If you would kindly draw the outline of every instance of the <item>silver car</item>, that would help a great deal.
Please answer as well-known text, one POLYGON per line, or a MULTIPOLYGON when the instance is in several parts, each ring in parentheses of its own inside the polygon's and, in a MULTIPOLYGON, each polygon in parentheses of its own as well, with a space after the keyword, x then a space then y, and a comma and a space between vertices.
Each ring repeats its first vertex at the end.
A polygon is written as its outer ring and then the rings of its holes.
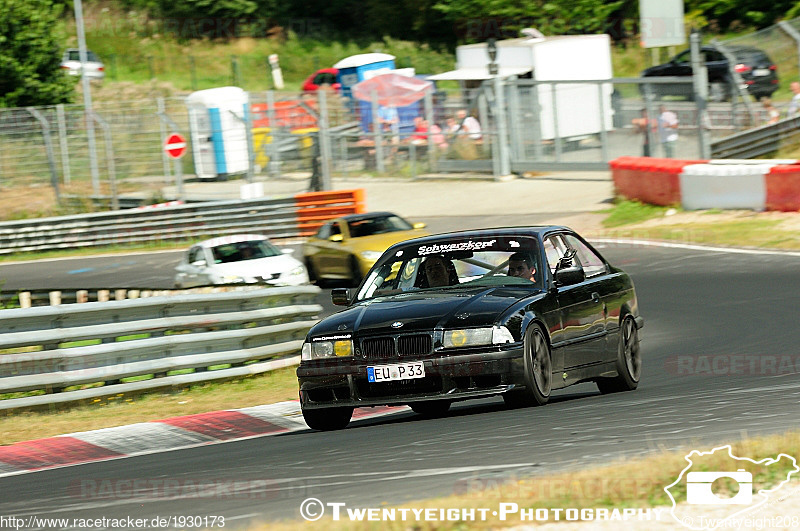
POLYGON ((310 283, 305 266, 298 260, 290 256, 292 249, 279 249, 269 242, 266 236, 254 234, 239 234, 210 239, 193 245, 184 254, 176 270, 174 284, 177 289, 199 286, 246 283, 251 284, 259 283, 276 286, 294 286, 310 283))
MULTIPOLYGON (((71 48, 65 51, 60 65, 62 69, 66 71, 69 75, 76 76, 80 76, 81 72, 81 66, 79 49, 71 48)), ((105 75, 104 65, 94 52, 87 50, 86 77, 92 80, 103 80, 105 75)))

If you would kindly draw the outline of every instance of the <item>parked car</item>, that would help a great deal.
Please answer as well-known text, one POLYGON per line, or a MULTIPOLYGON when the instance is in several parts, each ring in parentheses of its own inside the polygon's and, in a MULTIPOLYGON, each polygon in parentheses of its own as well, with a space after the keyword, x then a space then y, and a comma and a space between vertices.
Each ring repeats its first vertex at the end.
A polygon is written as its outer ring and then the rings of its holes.
POLYGON ((288 255, 293 251, 289 249, 280 250, 270 243, 266 236, 254 234, 239 234, 210 239, 192 245, 184 254, 176 269, 174 284, 177 289, 199 286, 244 283, 250 284, 259 283, 275 286, 292 286, 306 284, 310 281, 303 263, 288 255))
MULTIPOLYGON (((758 99, 764 96, 771 96, 779 87, 777 67, 765 52, 757 48, 746 46, 729 46, 725 48, 736 58, 735 70, 741 77, 749 94, 758 99)), ((701 51, 708 72, 709 92, 709 99, 713 101, 726 101, 731 98, 734 87, 727 58, 712 46, 702 46, 701 51)), ((642 72, 642 77, 663 76, 692 76, 691 53, 688 48, 664 64, 651 67, 642 72)), ((650 89, 655 96, 675 95, 691 98, 693 91, 691 83, 685 84, 650 84, 650 89)))
MULTIPOLYGON (((60 65, 62 69, 66 71, 69 75, 76 76, 80 76, 81 72, 81 66, 79 50, 71 48, 65 51, 60 65)), ((97 56, 94 52, 87 50, 86 77, 90 79, 99 80, 104 79, 105 74, 103 62, 97 56)))
POLYGON ((324 68, 317 71, 309 76, 302 84, 302 90, 305 92, 314 92, 324 85, 328 85, 338 92, 340 90, 341 86, 337 79, 338 73, 338 69, 334 68, 324 68))
POLYGON ((429 234, 421 230, 426 226, 422 223, 412 224, 395 214, 387 211, 344 216, 327 222, 303 244, 304 261, 311 279, 322 285, 331 280, 345 280, 356 286, 386 248, 394 243, 429 234))
POLYGON ((638 332, 643 327, 633 281, 572 230, 558 225, 465 231, 414 239, 393 245, 380 258, 357 289, 334 288, 331 300, 348 308, 326 318, 311 328, 301 349, 301 362, 297 370, 302 413, 308 426, 319 431, 346 428, 355 407, 408 404, 420 416, 445 415, 453 401, 501 395, 510 407, 547 404, 552 391, 582 382, 595 382, 601 393, 633 390, 638 386, 642 364, 638 332), (516 277, 523 263, 529 270, 516 277))

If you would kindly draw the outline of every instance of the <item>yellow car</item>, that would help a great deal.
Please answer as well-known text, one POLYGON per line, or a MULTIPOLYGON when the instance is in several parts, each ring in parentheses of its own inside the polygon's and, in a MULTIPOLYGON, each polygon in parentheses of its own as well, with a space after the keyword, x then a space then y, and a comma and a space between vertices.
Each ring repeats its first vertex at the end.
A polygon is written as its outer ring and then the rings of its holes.
POLYGON ((429 235, 424 229, 425 223, 412 224, 391 212, 375 212, 371 213, 347 215, 327 222, 303 244, 303 257, 311 280, 315 280, 321 286, 331 280, 347 280, 353 285, 358 285, 375 262, 390 245, 409 239, 429 235))

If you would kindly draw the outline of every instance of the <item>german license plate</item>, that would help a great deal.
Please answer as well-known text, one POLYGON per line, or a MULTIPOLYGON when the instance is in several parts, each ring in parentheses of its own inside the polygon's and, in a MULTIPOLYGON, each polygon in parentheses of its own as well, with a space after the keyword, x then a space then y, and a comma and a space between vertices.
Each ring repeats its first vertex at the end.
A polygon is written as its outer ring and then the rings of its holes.
POLYGON ((761 77, 769 75, 770 72, 769 69, 763 68, 753 69, 753 75, 756 76, 761 77))
POLYGON ((373 366, 367 366, 367 373, 368 381, 374 383, 388 381, 393 381, 423 378, 425 374, 423 362, 410 362, 408 363, 373 366))

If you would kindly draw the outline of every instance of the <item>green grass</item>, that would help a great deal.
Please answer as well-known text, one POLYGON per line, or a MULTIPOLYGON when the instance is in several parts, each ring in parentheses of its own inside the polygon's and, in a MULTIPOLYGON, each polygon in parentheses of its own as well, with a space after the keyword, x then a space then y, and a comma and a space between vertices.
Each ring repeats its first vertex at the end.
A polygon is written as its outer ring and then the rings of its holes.
POLYGON ((631 224, 638 223, 654 218, 663 216, 669 207, 656 206, 631 200, 618 200, 613 208, 602 211, 600 212, 608 214, 607 218, 603 220, 603 226, 610 228, 631 224))

